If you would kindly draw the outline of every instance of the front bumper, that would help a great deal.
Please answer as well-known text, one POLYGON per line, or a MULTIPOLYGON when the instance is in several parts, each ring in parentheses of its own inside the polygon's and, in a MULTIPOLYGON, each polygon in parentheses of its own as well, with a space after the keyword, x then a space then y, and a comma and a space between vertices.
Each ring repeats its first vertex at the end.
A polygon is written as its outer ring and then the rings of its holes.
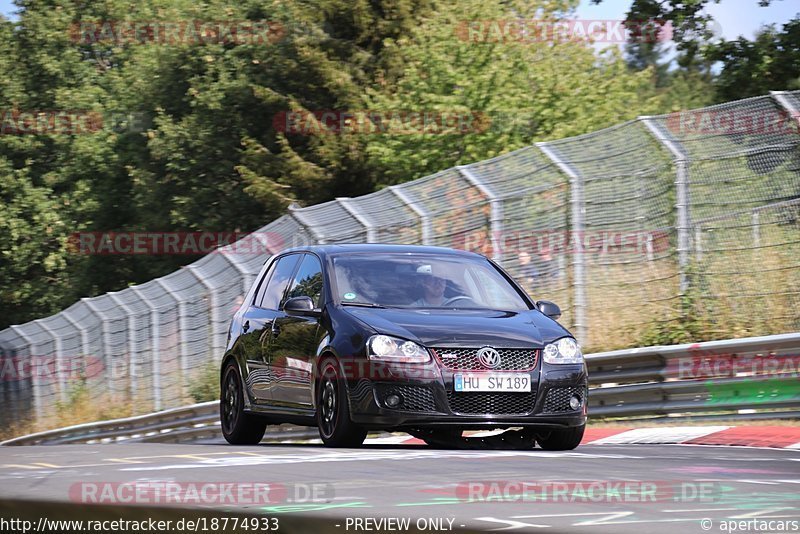
POLYGON ((367 428, 391 430, 430 428, 489 429, 517 427, 565 428, 585 425, 588 388, 586 365, 545 365, 540 358, 532 370, 518 372, 530 375, 533 390, 529 393, 477 393, 455 392, 454 375, 465 371, 453 370, 443 366, 435 360, 427 364, 410 367, 382 363, 378 364, 366 363, 368 374, 348 379, 351 420, 367 428), (400 396, 403 402, 397 407, 390 407, 385 399, 392 394, 400 396), (577 410, 570 409, 569 398, 574 395, 580 396, 581 404, 577 410))

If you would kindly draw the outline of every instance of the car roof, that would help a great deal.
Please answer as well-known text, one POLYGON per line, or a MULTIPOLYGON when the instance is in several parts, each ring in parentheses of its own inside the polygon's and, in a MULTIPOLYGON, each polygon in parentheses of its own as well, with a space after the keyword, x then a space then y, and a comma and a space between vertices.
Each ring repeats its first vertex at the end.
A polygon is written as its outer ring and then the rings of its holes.
POLYGON ((314 245, 290 248, 283 251, 280 253, 310 251, 322 256, 352 253, 416 253, 446 255, 458 256, 474 258, 482 258, 485 256, 472 252, 444 247, 418 245, 394 244, 352 243, 354 244, 334 244, 314 245))

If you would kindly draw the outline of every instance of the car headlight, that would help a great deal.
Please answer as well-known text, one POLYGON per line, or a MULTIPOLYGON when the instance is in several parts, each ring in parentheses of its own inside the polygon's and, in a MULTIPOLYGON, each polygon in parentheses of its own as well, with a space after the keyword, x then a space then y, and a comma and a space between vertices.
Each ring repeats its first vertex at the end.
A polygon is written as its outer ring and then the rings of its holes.
POLYGON ((418 344, 411 341, 396 338, 385 335, 375 335, 370 338, 368 342, 368 354, 370 359, 409 362, 422 363, 430 360, 430 356, 426 349, 418 344))
POLYGON ((543 352, 545 362, 551 364, 580 364, 584 361, 582 353, 578 344, 573 338, 565 337, 553 343, 546 345, 543 352))

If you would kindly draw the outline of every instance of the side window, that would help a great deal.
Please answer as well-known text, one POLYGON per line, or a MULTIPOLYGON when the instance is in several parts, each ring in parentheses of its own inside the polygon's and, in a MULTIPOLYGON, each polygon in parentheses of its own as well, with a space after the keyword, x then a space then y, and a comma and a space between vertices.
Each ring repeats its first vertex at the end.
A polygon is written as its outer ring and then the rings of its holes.
POLYGON ((301 296, 307 296, 311 298, 316 308, 321 305, 321 300, 323 285, 322 269, 319 259, 315 256, 311 254, 306 254, 295 276, 286 299, 301 296))
POLYGON ((273 273, 269 280, 259 307, 269 309, 277 309, 282 297, 289 282, 300 257, 300 254, 291 254, 280 258, 274 268, 272 269, 273 273))
POLYGON ((268 282, 271 276, 275 269, 277 262, 273 262, 270 266, 265 272, 259 283, 255 296, 254 296, 252 304, 256 306, 260 306, 267 288, 268 282))

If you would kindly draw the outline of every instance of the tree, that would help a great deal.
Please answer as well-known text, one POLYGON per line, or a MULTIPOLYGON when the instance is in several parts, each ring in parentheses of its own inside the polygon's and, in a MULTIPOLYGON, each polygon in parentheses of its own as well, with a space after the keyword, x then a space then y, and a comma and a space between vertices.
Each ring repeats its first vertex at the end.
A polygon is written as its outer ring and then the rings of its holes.
POLYGON ((800 89, 800 14, 784 25, 780 31, 773 25, 764 26, 751 41, 743 37, 730 41, 724 41, 711 47, 709 54, 709 58, 722 64, 716 80, 716 98, 718 102, 765 94, 772 90, 800 89))
POLYGON ((398 50, 406 67, 403 75, 383 86, 369 90, 366 97, 366 107, 391 117, 392 112, 430 112, 436 117, 458 116, 473 117, 463 132, 437 128, 419 134, 406 132, 365 135, 370 138, 367 150, 371 160, 382 169, 383 184, 397 183, 433 173, 450 167, 493 157, 540 140, 571 136, 606 127, 641 114, 658 112, 660 107, 650 71, 630 72, 618 50, 611 49, 598 56, 588 42, 499 37, 503 30, 481 22, 531 18, 546 7, 545 17, 557 18, 568 12, 571 4, 523 3, 504 3, 470 0, 457 2, 442 2, 430 20, 412 31, 408 37, 388 44, 398 50), (465 21, 474 21, 473 34, 457 34, 456 30, 465 21))

